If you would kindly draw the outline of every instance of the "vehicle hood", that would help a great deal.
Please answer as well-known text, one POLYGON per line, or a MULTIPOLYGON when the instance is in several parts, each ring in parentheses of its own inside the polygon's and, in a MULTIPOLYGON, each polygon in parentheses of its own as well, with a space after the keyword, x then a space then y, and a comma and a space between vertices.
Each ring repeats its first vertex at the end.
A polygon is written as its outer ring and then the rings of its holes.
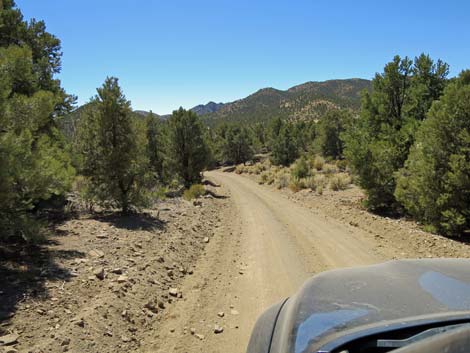
POLYGON ((307 281, 298 293, 286 301, 279 315, 274 334, 271 352, 328 352, 327 343, 355 332, 389 324, 406 324, 410 319, 419 320, 442 318, 470 318, 470 260, 458 259, 431 259, 427 260, 404 260, 387 262, 382 264, 357 268, 337 270, 322 273, 307 281))

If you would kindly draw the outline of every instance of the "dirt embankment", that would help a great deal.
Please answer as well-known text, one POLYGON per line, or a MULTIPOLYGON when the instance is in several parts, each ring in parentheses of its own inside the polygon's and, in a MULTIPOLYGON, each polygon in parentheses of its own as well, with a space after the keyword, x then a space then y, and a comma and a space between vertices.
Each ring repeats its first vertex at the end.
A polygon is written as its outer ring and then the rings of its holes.
POLYGON ((153 211, 146 215, 125 217, 111 216, 84 217, 67 221, 56 228, 47 246, 34 251, 34 257, 15 253, 6 248, 1 248, 0 267, 0 334, 9 344, 3 349, 7 351, 30 352, 119 352, 140 351, 141 343, 153 335, 165 312, 187 296, 180 286, 185 278, 194 275, 194 264, 211 240, 215 230, 220 226, 219 212, 225 205, 226 201, 207 197, 195 205, 178 199, 166 201, 159 205, 159 211, 153 211))

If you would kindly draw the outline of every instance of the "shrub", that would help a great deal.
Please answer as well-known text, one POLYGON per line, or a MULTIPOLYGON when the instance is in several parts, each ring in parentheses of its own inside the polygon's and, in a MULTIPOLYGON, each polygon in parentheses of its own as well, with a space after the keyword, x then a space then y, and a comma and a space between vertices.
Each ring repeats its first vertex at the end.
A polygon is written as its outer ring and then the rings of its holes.
POLYGON ((260 184, 264 184, 268 182, 270 175, 270 173, 265 171, 261 173, 260 176, 258 183, 260 184))
POLYGON ((320 187, 323 189, 324 186, 326 185, 327 181, 324 175, 318 174, 314 176, 314 180, 315 188, 318 192, 318 188, 320 187))
POLYGON ((297 178, 293 177, 295 178, 291 178, 291 183, 290 181, 289 187, 293 192, 297 192, 305 188, 305 183, 304 179, 297 178))
POLYGON ((203 185, 199 184, 193 184, 190 188, 185 190, 183 196, 184 199, 189 201, 190 200, 197 198, 205 194, 205 189, 203 185))
POLYGON ((336 166, 335 166, 331 164, 325 164, 323 168, 323 170, 324 174, 328 175, 328 176, 337 172, 336 166))
POLYGON ((336 163, 336 165, 339 171, 343 172, 347 170, 348 164, 347 160, 345 159, 341 160, 338 160, 336 163))
POLYGON ((329 184, 331 190, 336 191, 343 190, 347 188, 347 187, 350 183, 351 182, 349 177, 345 175, 340 174, 332 177, 329 184))
POLYGON ((292 167, 291 172, 292 177, 301 179, 302 178, 306 178, 309 174, 310 173, 309 166, 305 157, 302 157, 296 161, 292 167))
POLYGON ((319 195, 322 195, 323 193, 324 186, 323 185, 319 185, 316 190, 319 195))
POLYGON ((316 156, 313 162, 313 166, 317 171, 321 171, 323 168, 325 161, 323 160, 325 159, 320 156, 316 156))
POLYGON ((317 186, 315 182, 315 178, 313 177, 307 177, 304 182, 307 189, 308 188, 312 190, 315 191, 317 186))
POLYGON ((235 173, 237 174, 241 174, 245 172, 245 167, 242 165, 237 165, 235 169, 235 173))
POLYGON ((288 185, 289 187, 290 177, 287 173, 283 172, 278 176, 277 183, 278 189, 281 189, 287 187, 288 185))

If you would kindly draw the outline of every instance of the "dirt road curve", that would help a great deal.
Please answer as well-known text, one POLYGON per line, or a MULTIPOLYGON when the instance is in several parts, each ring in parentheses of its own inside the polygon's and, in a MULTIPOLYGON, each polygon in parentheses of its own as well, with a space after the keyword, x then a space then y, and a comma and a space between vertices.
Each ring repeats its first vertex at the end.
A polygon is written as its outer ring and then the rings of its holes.
POLYGON ((250 179, 235 174, 218 172, 206 173, 209 179, 221 185, 216 192, 231 198, 231 205, 222 216, 224 226, 218 229, 206 250, 206 256, 201 258, 194 276, 188 277, 183 288, 186 300, 178 302, 168 313, 153 343, 144 348, 150 352, 244 352, 253 326, 258 315, 271 305, 294 293, 305 280, 314 274, 329 269, 368 264, 383 261, 389 257, 381 249, 381 254, 359 229, 341 224, 328 216, 317 213, 288 199, 280 193, 258 185, 250 179), (222 334, 214 334, 214 328, 216 324, 225 328, 222 334), (192 328, 196 335, 190 334, 192 328))

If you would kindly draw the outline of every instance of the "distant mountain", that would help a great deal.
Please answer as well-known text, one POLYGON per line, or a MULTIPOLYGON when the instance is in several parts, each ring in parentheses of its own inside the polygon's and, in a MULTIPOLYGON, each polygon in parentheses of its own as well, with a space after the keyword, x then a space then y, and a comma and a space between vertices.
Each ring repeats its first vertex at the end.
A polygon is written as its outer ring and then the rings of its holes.
POLYGON ((221 121, 230 122, 247 122, 266 121, 274 117, 296 120, 303 119, 318 119, 328 111, 332 109, 345 109, 358 110, 360 106, 360 92, 365 89, 370 90, 371 86, 371 81, 363 79, 355 79, 333 80, 318 82, 309 82, 296 86, 284 91, 271 88, 264 88, 247 97, 221 106, 217 111, 203 114, 204 121, 209 124, 214 124, 221 121))
POLYGON ((198 115, 202 116, 210 113, 214 113, 221 109, 224 105, 223 103, 216 103, 212 101, 204 105, 198 105, 190 109, 192 111, 198 115))
MULTIPOLYGON (((195 106, 191 110, 201 116, 205 123, 212 125, 222 122, 250 122, 267 121, 274 117, 294 120, 309 119, 318 119, 328 111, 332 109, 343 109, 360 110, 360 92, 365 89, 371 90, 371 81, 363 79, 355 79, 333 80, 318 82, 309 82, 295 86, 285 91, 272 88, 264 88, 245 98, 229 103, 219 103, 211 102, 195 106)), ((73 136, 75 132, 77 123, 89 103, 87 103, 61 119, 59 125, 67 136, 73 136)), ((137 118, 147 116, 150 112, 142 110, 137 110, 133 112, 137 118)), ((172 115, 154 115, 158 118, 164 120, 172 115)))

